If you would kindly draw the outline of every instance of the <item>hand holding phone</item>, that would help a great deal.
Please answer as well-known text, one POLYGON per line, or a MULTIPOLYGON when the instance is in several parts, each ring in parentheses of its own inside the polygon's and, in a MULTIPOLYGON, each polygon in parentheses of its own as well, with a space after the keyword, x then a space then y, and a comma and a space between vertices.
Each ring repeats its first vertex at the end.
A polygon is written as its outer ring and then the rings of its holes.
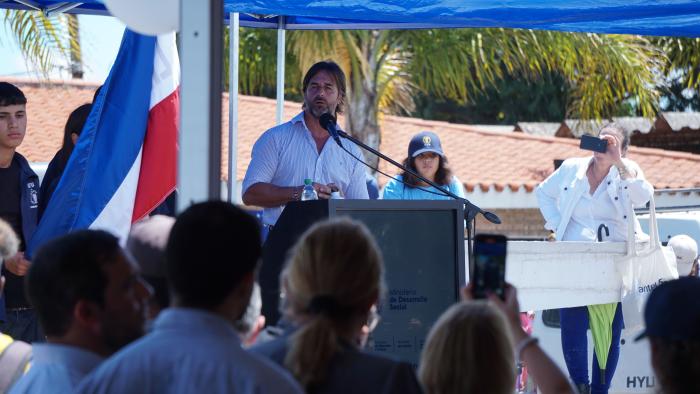
POLYGON ((601 153, 605 153, 607 150, 608 140, 588 135, 582 135, 580 143, 580 149, 588 150, 597 152, 601 153))
POLYGON ((487 298, 489 294, 496 294, 500 299, 505 299, 505 282, 506 260, 507 239, 504 235, 486 234, 479 234, 475 236, 473 275, 471 276, 473 297, 477 299, 487 298))

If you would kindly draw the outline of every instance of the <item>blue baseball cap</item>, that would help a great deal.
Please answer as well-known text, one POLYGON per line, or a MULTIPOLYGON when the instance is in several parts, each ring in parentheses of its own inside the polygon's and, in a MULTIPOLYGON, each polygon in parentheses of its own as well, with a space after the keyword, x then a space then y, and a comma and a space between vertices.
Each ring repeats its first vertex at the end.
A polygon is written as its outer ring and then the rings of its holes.
POLYGON ((635 342, 645 337, 651 337, 677 341, 691 340, 696 341, 700 340, 700 279, 696 277, 681 277, 680 279, 668 281, 663 283, 653 290, 648 299, 645 307, 644 316, 646 327, 644 331, 636 337, 635 342))
POLYGON ((428 131, 424 131, 413 136, 409 144, 408 151, 408 156, 412 158, 426 152, 433 152, 444 157, 439 137, 435 133, 428 131))

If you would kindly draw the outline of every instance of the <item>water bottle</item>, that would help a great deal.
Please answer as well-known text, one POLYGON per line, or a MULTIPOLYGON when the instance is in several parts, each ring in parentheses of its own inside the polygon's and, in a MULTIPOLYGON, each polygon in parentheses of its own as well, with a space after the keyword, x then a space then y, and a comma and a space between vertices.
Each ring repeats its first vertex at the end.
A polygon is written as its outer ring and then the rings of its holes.
POLYGON ((305 179, 304 182, 304 187, 301 195, 301 199, 302 201, 313 200, 317 200, 318 196, 312 184, 313 183, 311 179, 305 179))

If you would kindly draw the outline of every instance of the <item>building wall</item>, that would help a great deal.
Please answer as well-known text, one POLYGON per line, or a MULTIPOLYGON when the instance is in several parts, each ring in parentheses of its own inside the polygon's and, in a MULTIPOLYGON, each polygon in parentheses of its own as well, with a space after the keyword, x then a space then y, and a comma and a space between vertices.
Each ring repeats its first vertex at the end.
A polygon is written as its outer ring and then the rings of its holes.
POLYGON ((635 132, 631 138, 631 144, 635 146, 687 152, 700 154, 700 131, 687 128, 684 128, 678 131, 673 131, 668 128, 660 128, 646 134, 635 132))
POLYGON ((500 217, 502 223, 498 225, 488 222, 481 216, 477 217, 476 230, 477 233, 494 233, 503 234, 511 238, 544 239, 548 232, 544 228, 544 220, 538 208, 527 208, 525 209, 497 209, 492 211, 500 217))

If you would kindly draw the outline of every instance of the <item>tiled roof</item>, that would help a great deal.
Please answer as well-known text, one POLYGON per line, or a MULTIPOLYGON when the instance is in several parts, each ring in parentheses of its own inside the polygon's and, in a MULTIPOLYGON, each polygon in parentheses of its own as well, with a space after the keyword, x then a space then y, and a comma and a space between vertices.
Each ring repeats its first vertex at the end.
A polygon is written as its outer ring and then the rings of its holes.
MULTIPOLYGON (((477 187, 485 191, 492 187, 498 191, 508 188, 514 190, 524 187, 529 192, 553 170, 553 159, 587 156, 579 148, 579 140, 567 138, 533 136, 522 133, 504 133, 473 130, 472 126, 392 116, 385 116, 383 125, 382 150, 391 157, 403 160, 406 156, 407 144, 413 134, 423 130, 431 130, 439 135, 451 168, 470 191, 477 187)), ((628 156, 641 166, 650 182, 657 188, 700 187, 700 155, 648 148, 630 147, 628 156)), ((394 173, 384 162, 382 168, 394 173)))
MULTIPOLYGON (((579 141, 575 139, 533 136, 519 133, 480 130, 473 126, 386 115, 379 121, 383 131, 381 150, 399 161, 406 157, 407 144, 412 135, 422 130, 433 130, 439 135, 453 171, 471 191, 477 187, 485 190, 492 187, 498 191, 523 187, 529 191, 552 171, 553 160, 586 155, 578 149, 579 141)), ((19 150, 32 162, 48 162, 61 145, 62 131, 69 113, 78 106, 92 99, 96 84, 69 82, 43 83, 26 80, 0 77, 0 80, 10 81, 21 87, 28 99, 28 135, 19 150)), ((658 188, 700 187, 700 155, 655 149, 631 147, 629 157, 639 163, 652 183, 658 188)), ((250 159, 251 146, 264 131, 275 124, 275 101, 271 99, 240 95, 237 180, 242 179, 250 159)), ((224 94, 222 103, 223 116, 222 133, 223 153, 222 173, 226 178, 228 150, 228 95, 224 94)), ((300 111, 302 105, 292 102, 285 102, 285 119, 290 119, 300 111)), ((392 174, 397 172, 383 161, 379 168, 392 174)), ((381 176, 380 184, 387 180, 381 176)))

